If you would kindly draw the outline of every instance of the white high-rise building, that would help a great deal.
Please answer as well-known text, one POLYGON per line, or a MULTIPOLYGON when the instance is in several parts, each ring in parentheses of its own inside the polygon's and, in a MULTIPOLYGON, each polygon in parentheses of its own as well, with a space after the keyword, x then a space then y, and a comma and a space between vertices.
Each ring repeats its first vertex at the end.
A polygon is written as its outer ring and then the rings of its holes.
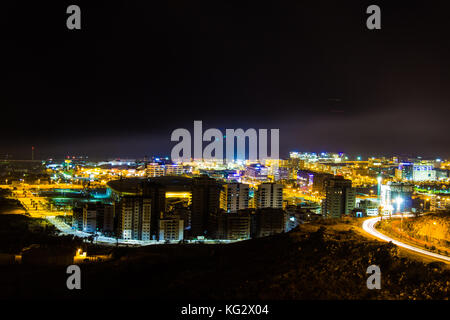
POLYGON ((256 204, 257 208, 283 208, 283 187, 281 184, 269 183, 261 183, 258 187, 256 194, 256 204))
POLYGON ((414 164, 413 167, 413 181, 435 181, 436 179, 436 170, 435 170, 433 165, 419 164, 414 164))
POLYGON ((122 239, 131 239, 147 241, 147 240, 151 240, 150 230, 151 212, 151 198, 133 197, 123 197, 117 204, 119 207, 120 217, 119 226, 122 239))

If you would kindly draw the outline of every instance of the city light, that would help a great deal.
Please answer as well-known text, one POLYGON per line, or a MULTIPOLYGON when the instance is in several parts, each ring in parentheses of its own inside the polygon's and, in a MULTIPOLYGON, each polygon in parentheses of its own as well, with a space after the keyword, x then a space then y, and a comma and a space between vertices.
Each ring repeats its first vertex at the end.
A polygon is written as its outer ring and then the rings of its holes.
POLYGON ((397 211, 400 212, 401 212, 401 205, 403 201, 404 200, 400 197, 397 197, 395 201, 397 205, 397 211))
MULTIPOLYGON (((165 318, 246 318, 266 309, 268 318, 292 320, 276 314, 292 301, 377 300, 445 300, 449 298, 450 262, 450 157, 448 128, 450 113, 450 53, 445 43, 450 33, 448 17, 450 1, 407 1, 379 1, 375 4, 346 1, 306 1, 235 3, 228 1, 157 1, 77 1, 73 4, 44 1, 2 6, 3 53, 2 76, 6 81, 1 94, 0 189, 0 298, 17 299, 21 308, 12 308, 12 314, 43 311, 63 317, 70 313, 84 317, 88 305, 96 308, 92 315, 124 310, 129 318, 137 307, 146 310, 136 316, 159 317, 153 301, 165 318), (27 300, 44 300, 36 309, 27 300), (63 312, 55 312, 54 305, 61 305, 63 312), (54 298, 65 303, 45 303, 54 298), (118 301, 130 300, 131 308, 118 301)), ((306 302, 316 318, 326 309, 338 318, 334 302, 323 307, 306 302)), ((311 316, 301 305, 293 307, 293 319, 311 316)), ((346 313, 360 318, 370 313, 346 306, 346 313)), ((380 318, 392 313, 380 307, 380 318)), ((401 308, 402 315, 411 305, 401 308)))

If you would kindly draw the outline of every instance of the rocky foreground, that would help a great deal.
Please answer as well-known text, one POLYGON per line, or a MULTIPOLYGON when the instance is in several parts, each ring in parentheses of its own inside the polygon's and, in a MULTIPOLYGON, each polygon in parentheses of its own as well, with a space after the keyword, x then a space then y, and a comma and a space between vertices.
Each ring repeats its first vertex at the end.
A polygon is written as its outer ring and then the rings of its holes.
POLYGON ((0 282, 3 297, 91 297, 181 299, 266 299, 270 300, 313 299, 449 299, 450 270, 445 264, 436 262, 427 264, 399 256, 398 248, 391 244, 369 240, 354 231, 352 226, 340 223, 333 225, 305 225, 289 233, 226 245, 169 245, 140 248, 116 248, 113 261, 81 265, 82 273, 82 290, 70 291, 65 287, 66 273, 63 267, 42 267, 19 265, 2 267, 0 282), (367 267, 374 264, 381 267, 381 290, 369 290, 366 285, 367 267))

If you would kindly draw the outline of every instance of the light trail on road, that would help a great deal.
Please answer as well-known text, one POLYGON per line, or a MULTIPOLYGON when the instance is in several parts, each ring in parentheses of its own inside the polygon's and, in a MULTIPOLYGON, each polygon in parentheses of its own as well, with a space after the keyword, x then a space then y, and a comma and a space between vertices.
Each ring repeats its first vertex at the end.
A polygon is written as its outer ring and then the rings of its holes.
MULTIPOLYGON (((364 221, 362 227, 364 231, 384 241, 391 242, 396 245, 403 248, 437 259, 446 261, 446 262, 450 263, 450 257, 445 256, 438 254, 416 247, 403 243, 397 240, 391 238, 381 233, 375 229, 375 224, 382 218, 378 217, 368 219, 364 221)), ((409 217, 413 215, 404 215, 404 217, 409 217)), ((391 216, 398 218, 402 216, 391 216)))

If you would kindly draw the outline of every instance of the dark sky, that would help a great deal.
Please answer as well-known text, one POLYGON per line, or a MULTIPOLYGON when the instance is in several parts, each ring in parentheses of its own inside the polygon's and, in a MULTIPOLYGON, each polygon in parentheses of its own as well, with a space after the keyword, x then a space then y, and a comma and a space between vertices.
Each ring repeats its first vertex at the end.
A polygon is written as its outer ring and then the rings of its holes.
POLYGON ((182 127, 193 131, 193 120, 203 120, 204 128, 280 128, 280 154, 287 156, 288 151, 342 151, 357 155, 398 154, 450 157, 448 126, 450 99, 450 21, 446 1, 273 1, 269 4, 261 1, 162 1, 58 1, 53 4, 43 1, 1 3, 2 76, 5 81, 0 94, 1 118, 0 157, 10 154, 17 158, 29 158, 31 145, 35 145, 37 158, 85 155, 92 157, 141 157, 154 154, 169 155, 173 144, 169 136, 174 129, 182 127), (366 29, 366 7, 371 4, 380 5, 382 13, 382 29, 373 31, 366 29), (66 29, 66 7, 71 4, 79 4, 82 14, 82 30, 66 29))

